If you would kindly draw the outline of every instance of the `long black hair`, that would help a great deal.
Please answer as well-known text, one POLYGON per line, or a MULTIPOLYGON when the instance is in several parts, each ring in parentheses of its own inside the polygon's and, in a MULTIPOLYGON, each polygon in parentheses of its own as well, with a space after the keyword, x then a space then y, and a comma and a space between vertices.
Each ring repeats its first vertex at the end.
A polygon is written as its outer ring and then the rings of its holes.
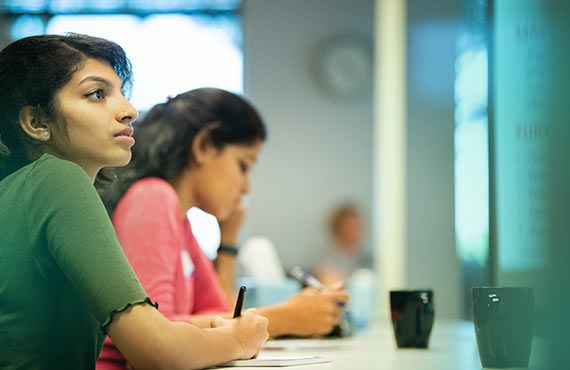
POLYGON ((128 94, 132 85, 132 71, 131 64, 123 49, 114 42, 101 38, 78 34, 69 34, 65 35, 43 35, 24 38, 10 44, 0 52, 0 180, 39 157, 43 151, 42 143, 31 138, 19 126, 19 113, 24 106, 32 106, 40 118, 56 122, 58 114, 55 98, 57 92, 71 79, 72 75, 82 67, 86 59, 93 58, 108 62, 123 82, 123 94, 128 94))
POLYGON ((222 149, 229 144, 252 144, 266 139, 266 128, 258 112, 245 98, 221 89, 213 88, 200 88, 180 94, 174 98, 169 98, 167 102, 155 105, 142 119, 134 124, 136 144, 132 151, 132 160, 127 167, 113 169, 117 179, 111 188, 99 189, 107 209, 111 214, 122 196, 135 181, 148 177, 157 177, 169 181, 177 177, 191 163, 190 150, 196 134, 202 130, 208 130, 208 139, 217 149, 222 149))

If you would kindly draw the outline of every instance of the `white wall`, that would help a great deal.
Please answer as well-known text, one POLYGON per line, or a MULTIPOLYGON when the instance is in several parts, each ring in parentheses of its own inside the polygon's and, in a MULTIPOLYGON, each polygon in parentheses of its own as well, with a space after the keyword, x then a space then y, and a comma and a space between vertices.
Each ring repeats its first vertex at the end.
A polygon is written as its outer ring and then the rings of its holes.
POLYGON ((334 203, 346 199, 353 199, 361 205, 368 221, 370 220, 372 188, 372 114, 371 91, 356 100, 336 101, 319 90, 313 79, 311 60, 318 43, 333 34, 354 34, 367 38, 372 44, 373 18, 373 0, 352 1, 334 0, 245 0, 243 9, 244 37, 245 90, 265 118, 269 131, 269 137, 252 175, 252 192, 247 231, 249 235, 262 234, 273 238, 286 268, 297 263, 309 266, 316 263, 326 244, 325 219, 334 203))

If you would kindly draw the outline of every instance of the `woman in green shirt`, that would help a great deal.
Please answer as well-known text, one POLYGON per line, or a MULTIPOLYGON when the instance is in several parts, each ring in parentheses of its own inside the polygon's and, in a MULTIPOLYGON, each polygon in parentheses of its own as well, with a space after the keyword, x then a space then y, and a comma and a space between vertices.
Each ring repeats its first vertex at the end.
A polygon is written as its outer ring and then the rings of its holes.
POLYGON ((247 311, 237 320, 213 319, 210 329, 199 329, 189 324, 170 322, 155 309, 124 256, 110 221, 93 185, 102 168, 127 165, 134 142, 131 124, 137 117, 137 112, 125 97, 131 85, 131 66, 121 47, 107 40, 83 35, 72 34, 35 36, 16 41, 0 52, 0 369, 93 369, 106 332, 134 368, 203 368, 238 358, 253 357, 267 337, 267 321, 254 311, 247 311))

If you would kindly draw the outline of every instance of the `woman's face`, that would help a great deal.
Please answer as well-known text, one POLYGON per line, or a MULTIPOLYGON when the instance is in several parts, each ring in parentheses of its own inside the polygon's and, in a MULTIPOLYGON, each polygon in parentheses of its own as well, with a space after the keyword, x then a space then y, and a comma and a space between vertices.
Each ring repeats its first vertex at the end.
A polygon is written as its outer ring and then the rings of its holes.
POLYGON ((111 167, 124 166, 131 160, 131 148, 134 144, 131 123, 137 118, 138 114, 136 110, 122 94, 122 81, 110 65, 105 62, 95 59, 87 59, 81 69, 74 73, 71 79, 56 95, 56 101, 58 112, 58 120, 64 121, 50 126, 51 137, 48 143, 51 152, 61 158, 67 159, 82 166, 93 179, 98 171, 104 167, 111 167))
POLYGON ((195 167, 194 173, 195 195, 196 206, 213 215, 220 221, 225 220, 241 200, 242 195, 250 193, 249 173, 256 161, 263 143, 260 141, 254 144, 248 145, 235 144, 227 145, 223 150, 211 149, 205 157, 202 163, 195 167))
POLYGON ((346 250, 355 250, 361 247, 360 243, 362 242, 364 232, 364 228, 363 223, 359 215, 353 214, 355 215, 346 215, 342 220, 337 230, 336 235, 337 243, 338 241, 340 247, 346 250))

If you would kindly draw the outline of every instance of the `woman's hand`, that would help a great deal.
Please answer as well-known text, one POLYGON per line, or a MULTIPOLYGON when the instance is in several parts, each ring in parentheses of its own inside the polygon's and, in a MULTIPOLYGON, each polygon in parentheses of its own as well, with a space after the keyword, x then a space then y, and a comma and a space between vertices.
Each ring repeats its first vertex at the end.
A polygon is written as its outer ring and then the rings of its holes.
POLYGON ((227 245, 236 246, 239 233, 245 217, 245 208, 242 202, 239 202, 228 217, 220 222, 221 240, 221 245, 227 245))
POLYGON ((319 335, 326 335, 332 331, 335 325, 339 324, 342 317, 342 312, 344 304, 348 301, 349 297, 348 293, 343 290, 330 290, 322 291, 312 288, 306 288, 283 303, 260 310, 269 320, 269 329, 271 336, 288 335, 306 336, 319 335))
POLYGON ((256 355, 268 337, 267 327, 269 322, 254 310, 245 310, 240 318, 233 320, 226 320, 219 317, 213 319, 210 324, 211 328, 203 329, 184 322, 172 322, 165 317, 154 307, 149 304, 138 304, 130 307, 123 311, 116 313, 112 321, 107 327, 109 335, 132 369, 160 368, 165 369, 204 369, 236 359, 247 359, 256 355))
POLYGON ((249 359, 256 356, 269 336, 267 329, 268 325, 268 320, 259 314, 258 310, 254 309, 249 309, 242 312, 241 316, 236 319, 225 319, 220 316, 216 316, 211 322, 211 328, 218 328, 225 327, 231 330, 242 349, 239 359, 249 359))

